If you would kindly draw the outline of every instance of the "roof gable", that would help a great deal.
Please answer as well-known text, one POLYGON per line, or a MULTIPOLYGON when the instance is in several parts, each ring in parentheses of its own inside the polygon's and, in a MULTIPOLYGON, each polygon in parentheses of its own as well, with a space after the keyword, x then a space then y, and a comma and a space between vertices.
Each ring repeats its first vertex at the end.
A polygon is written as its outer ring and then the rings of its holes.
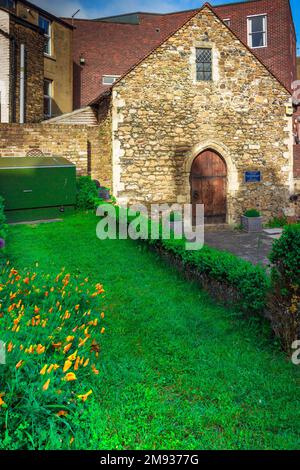
POLYGON ((101 99, 111 93, 112 89, 116 87, 121 81, 141 64, 157 50, 185 26, 195 17, 200 13, 207 8, 222 24, 232 35, 234 39, 239 41, 253 57, 290 95, 292 91, 288 89, 285 85, 269 68, 255 53, 252 49, 249 48, 247 44, 240 39, 232 30, 219 16, 214 9, 209 3, 205 3, 200 9, 196 10, 191 10, 188 18, 185 18, 181 25, 174 31, 170 34, 159 44, 153 48, 142 58, 138 61, 131 67, 107 90, 99 95, 96 99, 93 100, 88 104, 93 105, 98 104, 101 99))

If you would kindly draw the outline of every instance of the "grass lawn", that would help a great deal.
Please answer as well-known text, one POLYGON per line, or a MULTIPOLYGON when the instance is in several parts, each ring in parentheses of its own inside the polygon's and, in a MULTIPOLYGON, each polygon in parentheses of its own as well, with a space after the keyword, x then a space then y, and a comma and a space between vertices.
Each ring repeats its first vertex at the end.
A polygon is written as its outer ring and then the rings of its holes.
MULTIPOLYGON (((11 227, 8 242, 9 256, 16 268, 31 267, 38 261, 42 270, 57 273, 63 265, 70 272, 79 271, 96 282, 102 282, 106 291, 106 316, 107 332, 102 339, 102 368, 91 400, 85 404, 84 411, 75 418, 82 427, 75 437, 74 448, 81 449, 300 449, 300 421, 299 398, 300 370, 286 359, 272 339, 268 326, 260 320, 243 318, 239 313, 216 304, 194 284, 185 280, 172 268, 133 241, 98 241, 95 231, 97 220, 91 213, 67 217, 63 223, 11 227)), ((48 449, 64 447, 49 430, 48 449)))

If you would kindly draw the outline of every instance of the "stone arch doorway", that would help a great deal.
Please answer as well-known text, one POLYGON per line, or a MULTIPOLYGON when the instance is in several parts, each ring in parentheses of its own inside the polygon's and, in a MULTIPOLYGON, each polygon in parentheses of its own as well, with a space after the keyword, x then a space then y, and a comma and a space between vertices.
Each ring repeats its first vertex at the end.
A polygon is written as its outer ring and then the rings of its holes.
POLYGON ((196 204, 204 204, 204 218, 206 224, 212 224, 225 223, 227 218, 227 166, 225 161, 220 154, 213 150, 207 149, 199 154, 193 161, 190 172, 190 179, 191 201, 193 208, 193 220, 195 219, 196 211, 196 204))

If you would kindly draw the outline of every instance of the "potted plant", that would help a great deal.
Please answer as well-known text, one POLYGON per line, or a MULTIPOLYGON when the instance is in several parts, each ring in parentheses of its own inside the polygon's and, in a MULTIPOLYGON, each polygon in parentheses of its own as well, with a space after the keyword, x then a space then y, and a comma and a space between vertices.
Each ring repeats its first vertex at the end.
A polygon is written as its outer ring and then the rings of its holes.
POLYGON ((255 209, 248 209, 241 217, 241 222, 243 230, 247 232, 261 232, 263 229, 263 219, 261 216, 259 211, 255 209))

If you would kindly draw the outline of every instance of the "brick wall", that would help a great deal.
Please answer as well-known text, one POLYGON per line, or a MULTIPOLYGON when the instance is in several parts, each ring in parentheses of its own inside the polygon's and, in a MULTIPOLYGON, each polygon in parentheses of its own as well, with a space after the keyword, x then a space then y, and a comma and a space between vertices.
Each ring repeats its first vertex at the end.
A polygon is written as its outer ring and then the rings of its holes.
POLYGON ((0 157, 24 157, 28 151, 37 148, 41 150, 45 156, 59 155, 64 157, 76 164, 78 174, 84 175, 89 174, 95 179, 99 180, 102 184, 110 187, 111 181, 111 166, 107 150, 102 147, 103 142, 99 136, 99 126, 93 127, 80 125, 28 124, 24 125, 14 124, 0 124, 0 157))
POLYGON ((294 145, 294 176, 296 179, 300 179, 300 145, 294 145))
POLYGON ((19 103, 20 95, 20 51, 21 43, 25 45, 26 57, 25 61, 26 67, 25 108, 25 122, 32 123, 42 121, 44 116, 43 103, 43 99, 44 93, 43 89, 44 79, 44 55, 43 51, 44 43, 44 37, 36 30, 22 24, 15 18, 11 17, 10 27, 11 33, 15 40, 14 50, 12 54, 15 65, 11 64, 14 71, 15 82, 14 87, 14 97, 15 105, 14 122, 19 122, 20 112, 20 107, 19 103))
POLYGON ((9 86, 10 54, 10 41, 8 36, 9 32, 9 14, 1 9, 0 11, 0 57, 1 61, 0 72, 0 91, 1 97, 0 101, 1 111, 0 118, 0 122, 9 122, 9 86))
MULTIPOLYGON (((139 25, 103 22, 87 20, 75 20, 73 55, 74 65, 74 105, 76 109, 86 105, 109 87, 102 85, 102 75, 122 75, 173 32, 184 23, 193 14, 192 10, 165 15, 157 14, 139 14, 139 25), (85 60, 85 65, 80 64, 81 55, 85 60)), ((296 72, 295 53, 295 36, 289 4, 289 0, 254 0, 214 7, 217 13, 222 19, 230 18, 233 31, 246 43, 248 42, 247 33, 247 16, 262 14, 268 14, 268 47, 255 49, 257 55, 289 88, 296 72)), ((205 2, 198 1, 198 5, 205 2)))

